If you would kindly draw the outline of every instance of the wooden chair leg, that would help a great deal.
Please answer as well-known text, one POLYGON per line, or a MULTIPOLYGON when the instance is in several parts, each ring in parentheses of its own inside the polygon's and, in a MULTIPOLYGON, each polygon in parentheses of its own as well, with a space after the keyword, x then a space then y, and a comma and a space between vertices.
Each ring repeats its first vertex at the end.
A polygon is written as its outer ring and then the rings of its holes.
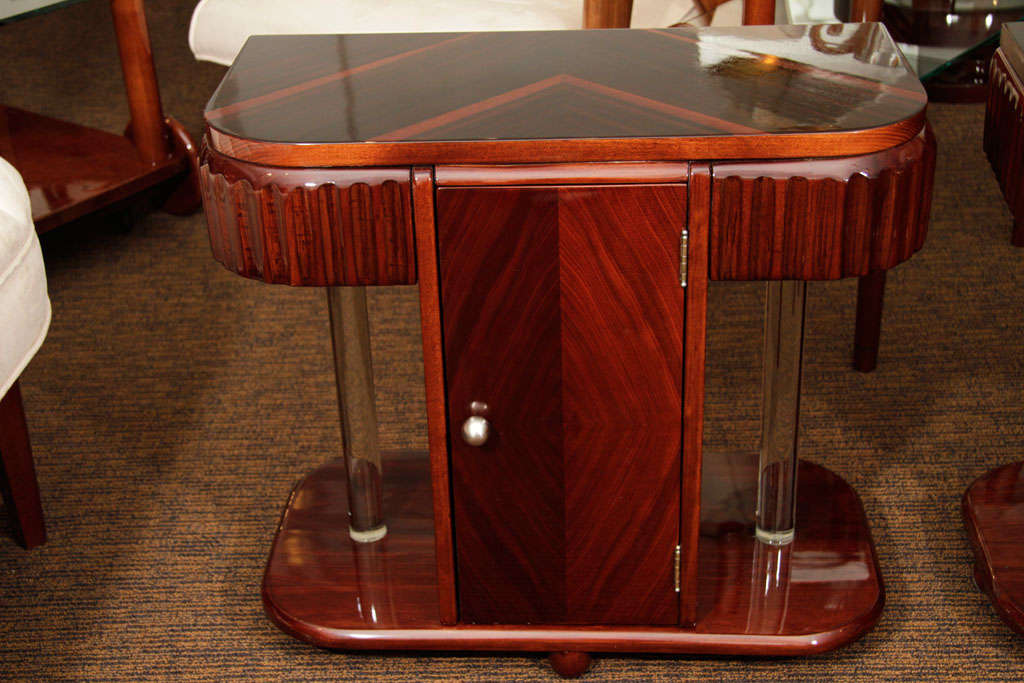
POLYGON ((27 550, 43 543, 46 539, 44 520, 19 385, 17 380, 4 397, 0 398, 0 482, 5 503, 14 524, 17 539, 27 550))
POLYGON ((742 23, 745 25, 770 25, 775 23, 775 0, 744 0, 743 5, 743 12, 742 23))
POLYGON ((584 0, 584 14, 583 27, 589 29, 612 28, 630 28, 633 0, 584 0))
POLYGON ((848 21, 853 22, 873 22, 880 21, 882 5, 882 0, 852 0, 851 5, 851 15, 848 21))
POLYGON ((869 372, 875 369, 877 362, 886 277, 887 271, 877 270, 859 278, 858 288, 854 352, 854 367, 861 372, 869 372))

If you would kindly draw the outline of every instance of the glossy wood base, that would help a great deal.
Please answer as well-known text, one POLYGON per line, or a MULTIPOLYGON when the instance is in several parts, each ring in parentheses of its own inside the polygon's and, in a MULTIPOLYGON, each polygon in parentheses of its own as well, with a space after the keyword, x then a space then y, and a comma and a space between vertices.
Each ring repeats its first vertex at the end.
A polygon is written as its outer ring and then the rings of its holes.
MULTIPOLYGON (((449 650, 534 651, 554 653, 643 652, 722 654, 797 655, 829 650, 858 638, 876 623, 884 602, 884 591, 864 513, 856 493, 838 476, 812 463, 800 463, 796 541, 779 549, 756 542, 750 525, 717 507, 700 540, 697 619, 694 628, 518 625, 441 625, 438 611, 428 461, 425 453, 386 453, 383 470, 388 537, 376 544, 357 544, 348 539, 344 465, 339 459, 314 470, 293 491, 273 544, 263 584, 263 603, 272 622, 297 638, 322 647, 352 650, 449 650)), ((737 482, 714 473, 743 470, 709 457, 707 481, 737 482)), ((740 485, 756 487, 756 480, 744 475, 740 485)))
POLYGON ((183 131, 176 132, 173 148, 162 161, 152 164, 143 161, 130 138, 13 108, 0 105, 0 155, 12 163, 21 174, 29 190, 36 229, 41 233, 177 176, 185 177, 192 169, 180 137, 183 131))
POLYGON ((977 584, 990 598, 998 614, 1015 631, 1024 635, 1024 462, 1016 462, 992 470, 974 482, 964 495, 962 502, 962 511, 968 536, 975 553, 974 577, 977 584))

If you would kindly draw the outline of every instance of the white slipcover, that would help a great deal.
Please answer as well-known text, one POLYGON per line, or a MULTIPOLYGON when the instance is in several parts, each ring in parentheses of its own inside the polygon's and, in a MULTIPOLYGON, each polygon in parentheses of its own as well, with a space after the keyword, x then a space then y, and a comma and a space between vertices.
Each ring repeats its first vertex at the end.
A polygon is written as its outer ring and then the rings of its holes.
POLYGON ((4 396, 41 345, 49 326, 51 311, 41 250, 32 219, 29 195, 20 174, 5 160, 0 159, 0 397, 4 396))

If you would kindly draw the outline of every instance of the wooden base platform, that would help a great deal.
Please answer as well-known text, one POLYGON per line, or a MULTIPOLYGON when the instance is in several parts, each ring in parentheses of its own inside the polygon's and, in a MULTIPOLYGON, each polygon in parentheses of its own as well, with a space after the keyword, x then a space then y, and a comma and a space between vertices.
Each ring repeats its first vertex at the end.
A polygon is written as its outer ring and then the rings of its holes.
POLYGON ((1024 635, 1024 462, 1016 462, 992 470, 974 482, 964 495, 962 502, 962 511, 969 538, 975 553, 974 577, 977 584, 990 598, 1001 618, 1015 631, 1024 635))
MULTIPOLYGON (((29 190, 36 230, 42 233, 91 212, 114 203, 176 176, 181 176, 186 183, 195 181, 186 178, 194 161, 195 152, 187 134, 176 122, 169 120, 168 148, 173 150, 163 161, 153 164, 144 162, 132 141, 126 137, 6 106, 0 105, 0 154, 19 170, 29 190)), ((198 195, 192 190, 191 198, 179 212, 186 213, 198 207, 198 195)))
MULTIPOLYGON (((856 493, 841 478, 820 466, 801 461, 798 486, 798 532, 793 544, 778 549, 757 542, 746 520, 727 521, 729 505, 711 505, 700 541, 699 607, 697 623, 689 627, 441 624, 438 614, 428 461, 425 453, 390 453, 384 462, 385 514, 390 534, 380 542, 361 546, 348 537, 344 463, 338 459, 315 470, 294 489, 273 544, 263 584, 263 600, 269 617, 286 632, 321 647, 356 650, 472 650, 553 652, 561 663, 566 653, 629 652, 783 655, 807 654, 831 649, 858 638, 876 623, 884 602, 884 592, 866 519, 856 493)), ((744 468, 732 468, 734 482, 753 484, 744 468)), ((704 497, 721 496, 721 487, 711 492, 706 485, 704 497)), ((747 494, 739 490, 733 501, 747 494)))

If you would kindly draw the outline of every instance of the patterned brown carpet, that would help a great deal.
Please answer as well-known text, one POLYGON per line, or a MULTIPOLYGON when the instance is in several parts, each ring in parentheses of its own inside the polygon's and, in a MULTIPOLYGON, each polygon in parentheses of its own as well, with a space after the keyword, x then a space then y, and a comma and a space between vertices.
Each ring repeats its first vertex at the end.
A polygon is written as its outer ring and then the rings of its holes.
MULTIPOLYGON (((337 454, 339 436, 323 291, 261 285, 230 275, 211 260, 202 216, 179 218, 153 212, 125 231, 116 215, 94 219, 47 234, 44 243, 54 315, 48 340, 22 379, 50 536, 45 547, 26 553, 0 532, 0 680, 450 680, 545 680, 553 677, 542 657, 512 655, 349 655, 313 649, 279 632, 263 617, 258 589, 265 556, 287 491, 308 468, 337 454)), ((865 376, 850 370, 854 282, 811 286, 802 421, 802 456, 833 468, 858 489, 872 524, 889 598, 878 628, 853 645, 820 657, 778 660, 680 657, 599 657, 591 680, 692 679, 1015 679, 1024 677, 1024 642, 1003 625, 970 579, 971 556, 959 517, 959 497, 973 479, 997 464, 1024 457, 1024 251, 1009 246, 1010 218, 980 150, 982 106, 933 106, 930 111, 941 148, 931 231, 925 251, 890 274, 882 356, 877 372, 865 376)), ((120 132, 127 119, 107 5, 92 1, 0 28, 0 101, 120 132)), ((756 447, 757 395, 748 390, 758 378, 760 287, 724 284, 713 289, 709 448, 756 447)), ((384 441, 392 446, 425 444, 415 291, 408 288, 374 293, 375 349, 384 441)), ((185 43, 190 0, 163 0, 148 8, 165 107, 198 134, 201 109, 224 69, 194 62, 185 43)))

